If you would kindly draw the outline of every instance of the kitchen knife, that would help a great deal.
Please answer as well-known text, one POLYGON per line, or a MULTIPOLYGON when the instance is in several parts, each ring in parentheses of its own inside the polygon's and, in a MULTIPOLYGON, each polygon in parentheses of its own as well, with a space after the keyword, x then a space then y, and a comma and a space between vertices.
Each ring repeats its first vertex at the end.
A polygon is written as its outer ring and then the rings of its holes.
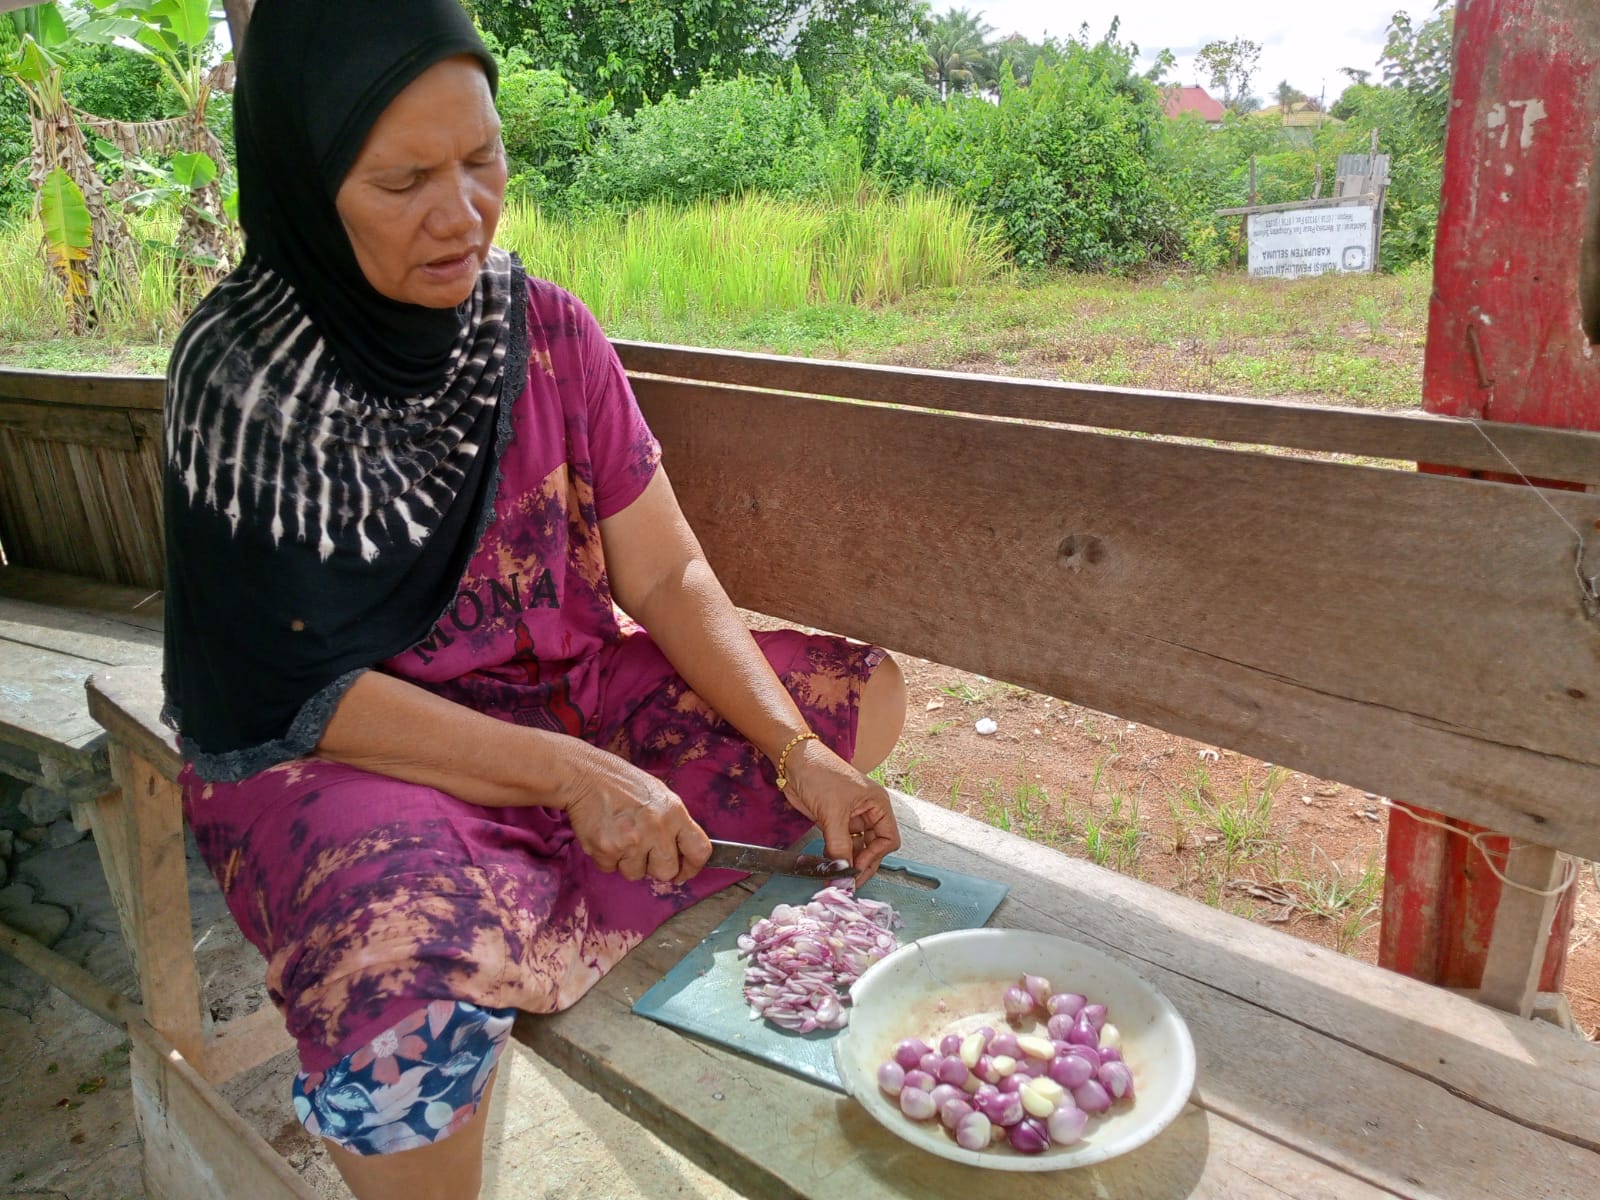
POLYGON ((713 840, 711 856, 705 866, 755 873, 769 873, 820 879, 839 878, 855 874, 851 861, 803 854, 764 846, 713 840))

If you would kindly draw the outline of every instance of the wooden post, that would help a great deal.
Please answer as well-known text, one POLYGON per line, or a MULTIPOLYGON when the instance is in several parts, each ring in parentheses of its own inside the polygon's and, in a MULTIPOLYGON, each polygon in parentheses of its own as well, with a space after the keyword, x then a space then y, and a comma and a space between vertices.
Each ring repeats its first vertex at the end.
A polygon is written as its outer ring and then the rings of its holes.
POLYGON ((1526 1018, 1532 1015, 1552 924, 1561 893, 1555 891, 1568 876, 1568 862, 1553 848, 1528 844, 1514 845, 1504 870, 1507 879, 1519 886, 1503 892, 1497 909, 1479 997, 1483 1002, 1526 1018))
MULTIPOLYGON (((1244 214, 1241 218, 1240 238, 1234 254, 1233 265, 1238 267, 1241 249, 1245 252, 1247 262, 1249 216, 1244 214)), ((1256 156, 1252 154, 1249 166, 1249 192, 1248 207, 1254 207, 1258 200, 1257 177, 1257 163, 1256 156)))
POLYGON ((245 33, 253 6, 253 0, 223 0, 232 43, 236 53, 243 43, 245 33))
POLYGON ((1374 239, 1372 249, 1372 269, 1375 274, 1379 271, 1381 264, 1381 245, 1385 200, 1387 188, 1387 171, 1379 182, 1379 130, 1375 127, 1371 132, 1369 158, 1370 165, 1369 190, 1375 194, 1374 229, 1374 239))
POLYGON ((111 749, 112 770, 121 790, 102 799, 90 809, 94 838, 140 984, 142 1001, 149 1022, 193 1063, 202 1063, 204 1050, 200 991, 194 956, 181 802, 177 787, 143 759, 113 741, 111 749))
MULTIPOLYGON (((1577 252, 1594 228, 1590 180, 1597 163, 1593 130, 1600 117, 1600 10, 1589 0, 1482 0, 1457 11, 1455 70, 1422 397, 1428 412, 1483 420, 1495 438, 1519 424, 1600 430, 1600 367, 1583 320, 1584 263, 1577 252)), ((1502 905, 1534 898, 1502 889, 1463 835, 1477 828, 1456 820, 1457 834, 1405 818, 1397 811, 1390 824, 1380 963, 1431 982, 1473 990, 1488 985, 1489 929, 1497 952, 1511 953, 1512 938, 1501 939, 1502 905)), ((1542 991, 1560 991, 1574 903, 1571 888, 1555 904, 1546 939, 1521 938, 1522 968, 1537 969, 1542 991)), ((1509 484, 1526 481, 1503 468, 1469 473, 1509 484)), ((1500 963, 1495 968, 1502 992, 1515 973, 1500 963)), ((1576 486, 1529 471, 1528 477, 1552 487, 1576 486)), ((1481 837, 1490 853, 1502 854, 1505 840, 1481 837)))

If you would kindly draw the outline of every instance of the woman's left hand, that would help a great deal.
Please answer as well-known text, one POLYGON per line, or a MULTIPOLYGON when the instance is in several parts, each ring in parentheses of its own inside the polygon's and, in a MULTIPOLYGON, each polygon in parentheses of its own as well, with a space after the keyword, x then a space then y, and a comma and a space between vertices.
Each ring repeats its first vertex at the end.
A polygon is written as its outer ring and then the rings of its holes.
POLYGON ((856 883, 863 884, 876 870, 884 857, 900 847, 900 835, 887 791, 852 767, 818 740, 808 740, 797 745, 788 757, 785 795, 795 809, 813 820, 822 832, 828 857, 851 860, 856 872, 856 883))

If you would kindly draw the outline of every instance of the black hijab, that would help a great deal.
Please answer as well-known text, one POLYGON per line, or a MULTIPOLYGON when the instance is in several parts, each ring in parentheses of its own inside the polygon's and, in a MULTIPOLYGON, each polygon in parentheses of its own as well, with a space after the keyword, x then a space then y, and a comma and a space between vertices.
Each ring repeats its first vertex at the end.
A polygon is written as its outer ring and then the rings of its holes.
POLYGON ((497 248, 490 254, 472 295, 457 309, 432 309, 388 300, 366 282, 333 201, 377 117, 408 83, 446 57, 474 54, 495 84, 495 66, 455 0, 258 0, 240 55, 235 120, 245 261, 200 304, 177 340, 168 369, 164 495, 167 546, 165 716, 181 734, 184 753, 205 780, 236 780, 313 751, 345 689, 360 673, 417 643, 449 604, 492 505, 497 460, 527 365, 526 284, 517 263, 497 248))
POLYGON ((446 58, 469 53, 482 61, 493 90, 498 69, 457 0, 257 0, 238 59, 235 128, 240 193, 239 212, 249 251, 289 279, 348 374, 372 390, 403 394, 431 391, 440 382, 444 360, 461 329, 461 313, 408 305, 383 297, 366 281, 332 202, 374 123, 395 96, 425 70, 446 58))

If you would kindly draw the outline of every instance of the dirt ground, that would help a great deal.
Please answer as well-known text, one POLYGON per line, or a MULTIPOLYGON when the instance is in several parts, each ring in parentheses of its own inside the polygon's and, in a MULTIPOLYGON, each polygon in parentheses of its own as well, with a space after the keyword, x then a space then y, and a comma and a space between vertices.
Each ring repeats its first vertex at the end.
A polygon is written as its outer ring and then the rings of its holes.
MULTIPOLYGON (((1385 798, 919 659, 898 656, 906 675, 910 697, 905 733, 880 775, 893 786, 1126 874, 1373 963, 1377 961, 1387 821, 1385 798), (994 721, 994 733, 979 733, 978 722, 994 721)), ((1591 871, 1577 875, 1578 900, 1564 988, 1579 1026, 1593 1040, 1600 1036, 1600 901, 1591 871)))

